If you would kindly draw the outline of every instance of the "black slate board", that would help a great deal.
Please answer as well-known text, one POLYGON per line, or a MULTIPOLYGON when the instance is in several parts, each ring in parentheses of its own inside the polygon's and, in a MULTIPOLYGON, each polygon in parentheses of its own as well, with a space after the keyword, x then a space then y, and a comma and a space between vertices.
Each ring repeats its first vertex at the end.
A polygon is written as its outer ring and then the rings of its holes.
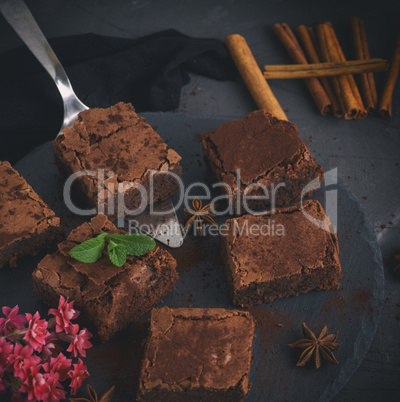
MULTIPOLYGON (((328 400, 342 388, 362 361, 372 341, 378 324, 384 296, 384 282, 382 260, 375 233, 356 199, 343 182, 338 182, 338 233, 343 276, 340 291, 320 291, 276 301, 251 309, 257 324, 251 380, 253 384, 247 401, 288 400, 305 401, 328 400), (340 364, 336 366, 325 364, 319 371, 309 367, 303 369, 295 366, 298 355, 286 345, 301 337, 300 327, 303 321, 318 332, 326 323, 331 331, 340 331, 338 341, 344 343, 336 353, 340 364)), ((198 238, 188 237, 181 249, 169 250, 178 261, 178 267, 181 272, 176 291, 164 298, 164 305, 175 307, 218 307, 233 308, 228 296, 217 240, 213 238, 198 238)), ((116 336, 105 345, 97 345, 88 352, 87 364, 91 375, 89 382, 101 394, 116 384, 115 401, 130 401, 134 399, 142 351, 142 343, 146 334, 146 322, 142 320, 116 336)), ((144 115, 170 145, 183 156, 184 180, 186 185, 196 181, 210 182, 210 172, 203 160, 199 133, 213 129, 232 118, 213 118, 176 113, 149 113, 144 115)), ((79 219, 72 219, 62 201, 62 181, 52 163, 52 145, 47 143, 35 150, 15 165, 19 171, 51 207, 71 225, 79 223, 79 219)), ((48 309, 32 292, 31 273, 43 254, 35 257, 27 257, 21 260, 15 270, 5 266, 0 272, 0 305, 20 305, 22 311, 33 312, 37 310, 45 316, 48 309)), ((323 191, 318 191, 315 197, 323 202, 323 191)))

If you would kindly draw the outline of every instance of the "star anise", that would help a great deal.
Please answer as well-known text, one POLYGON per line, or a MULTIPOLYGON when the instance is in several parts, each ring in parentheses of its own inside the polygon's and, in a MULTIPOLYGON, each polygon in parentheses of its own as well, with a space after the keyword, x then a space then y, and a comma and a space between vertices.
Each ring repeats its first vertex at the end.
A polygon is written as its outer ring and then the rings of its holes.
POLYGON ((202 234, 203 232, 203 224, 202 219, 212 224, 216 224, 213 218, 214 214, 210 210, 215 204, 208 204, 203 207, 200 199, 196 197, 192 202, 193 210, 189 211, 185 209, 184 212, 188 219, 184 227, 184 231, 194 224, 196 232, 202 234))
POLYGON ((301 339, 294 343, 289 345, 292 348, 297 348, 304 349, 297 363, 297 366, 305 366, 312 358, 314 355, 315 363, 315 367, 318 369, 321 365, 321 356, 331 364, 338 364, 333 352, 339 348, 341 344, 335 342, 337 338, 338 333, 334 334, 328 334, 327 326, 324 326, 318 337, 308 328, 303 321, 302 329, 305 339, 301 339))
POLYGON ((111 397, 114 391, 115 387, 116 386, 112 386, 99 400, 96 392, 88 383, 87 388, 89 398, 70 398, 69 401, 72 402, 109 402, 111 401, 111 397))

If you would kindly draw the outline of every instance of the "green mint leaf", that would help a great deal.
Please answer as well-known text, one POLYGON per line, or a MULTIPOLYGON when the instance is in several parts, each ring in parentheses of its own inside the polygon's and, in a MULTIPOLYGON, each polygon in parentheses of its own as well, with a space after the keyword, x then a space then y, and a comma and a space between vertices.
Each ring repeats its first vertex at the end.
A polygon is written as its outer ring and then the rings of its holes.
POLYGON ((77 260, 86 263, 93 263, 97 261, 101 257, 105 244, 105 238, 106 234, 101 234, 94 238, 88 240, 78 245, 70 250, 70 255, 77 260))
POLYGON ((113 264, 119 267, 121 267, 126 261, 127 251, 126 247, 122 244, 118 244, 112 240, 111 239, 108 245, 108 254, 110 259, 113 264))
POLYGON ((139 234, 108 234, 109 239, 118 244, 122 245, 126 247, 127 253, 129 255, 141 256, 151 251, 156 245, 155 241, 150 237, 145 235, 139 234))

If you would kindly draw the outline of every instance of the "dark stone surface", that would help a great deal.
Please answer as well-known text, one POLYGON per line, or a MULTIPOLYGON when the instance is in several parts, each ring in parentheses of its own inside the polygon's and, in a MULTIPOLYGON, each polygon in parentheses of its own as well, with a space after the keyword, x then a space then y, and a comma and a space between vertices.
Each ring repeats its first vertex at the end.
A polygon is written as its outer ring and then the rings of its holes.
MULTIPOLYGON (((271 86, 291 121, 297 124, 303 137, 316 157, 323 157, 331 167, 338 167, 339 174, 355 194, 376 230, 384 261, 386 292, 383 312, 375 339, 363 363, 340 393, 335 397, 334 401, 356 401, 397 400, 400 393, 400 304, 400 276, 393 273, 394 263, 391 256, 400 252, 400 157, 400 98, 399 83, 395 91, 392 120, 387 122, 373 117, 360 121, 347 121, 319 116, 302 81, 272 81, 271 86)), ((176 0, 169 1, 117 0, 111 2, 104 0, 89 0, 82 2, 39 0, 28 0, 28 4, 47 37, 91 32, 107 35, 133 38, 172 27, 189 35, 224 39, 228 34, 239 33, 245 36, 260 65, 290 63, 289 58, 272 33, 272 23, 285 21, 293 28, 301 24, 314 24, 329 20, 333 22, 347 55, 351 56, 349 17, 356 15, 364 19, 372 56, 388 58, 397 27, 400 4, 397 0, 380 2, 358 0, 351 2, 342 0, 329 3, 320 1, 215 1, 211 0, 180 2, 176 0)), ((256 107, 242 82, 219 82, 194 76, 184 89, 180 108, 187 112, 218 116, 232 116, 243 117, 256 107)), ((22 44, 11 29, 0 16, 1 51, 22 44)), ((383 74, 376 74, 378 90, 382 88, 383 74)), ((359 250, 354 250, 355 259, 360 254, 359 250)), ((32 309, 38 304, 33 301, 32 309)))
MULTIPOLYGON (((372 226, 359 203, 344 182, 331 185, 326 189, 338 191, 338 237, 343 277, 339 280, 343 286, 337 291, 319 291, 279 300, 249 309, 256 318, 257 336, 253 352, 255 357, 250 379, 254 385, 248 396, 248 401, 291 400, 305 401, 328 400, 341 389, 365 357, 377 329, 384 298, 384 284, 383 267, 378 243, 372 226), (318 332, 326 324, 331 331, 340 331, 339 341, 344 344, 336 353, 340 365, 329 367, 326 363, 318 372, 312 368, 300 369, 294 365, 298 355, 287 346, 301 336, 300 326, 303 321, 318 332)), ((214 237, 194 238, 190 232, 181 249, 168 249, 177 261, 177 269, 182 272, 176 286, 176 292, 172 292, 163 299, 163 304, 172 307, 213 307, 234 308, 229 298, 226 279, 223 272, 218 239, 214 237)), ((182 155, 183 179, 186 189, 191 183, 201 182, 209 185, 214 182, 209 168, 202 160, 202 146, 197 133, 215 129, 230 118, 215 118, 178 113, 145 113, 150 125, 157 125, 161 136, 182 155)), ((53 210, 69 222, 68 212, 62 200, 62 182, 52 161, 52 147, 50 142, 41 146, 17 163, 16 167, 53 210)), ((96 360, 102 352, 106 357, 111 349, 117 354, 117 368, 125 365, 123 350, 126 346, 126 333, 137 331, 134 326, 112 339, 105 345, 98 345, 89 352, 87 363, 91 371, 91 384, 97 389, 106 391, 112 384, 109 379, 115 369, 110 369, 110 362, 96 360)), ((21 280, 21 292, 5 292, 0 299, 0 303, 19 303, 22 308, 28 308, 33 299, 29 272, 38 260, 31 259, 12 270, 7 267, 0 272, 0 284, 9 281, 8 290, 16 289, 15 281, 21 280), (18 270, 24 271, 23 280, 13 274, 18 270)), ((116 400, 128 401, 134 393, 137 378, 118 368, 120 374, 117 384, 116 400)), ((317 199, 325 206, 325 188, 321 188, 313 197, 317 199)), ((184 222, 183 205, 178 210, 178 215, 184 222)), ((317 162, 328 168, 322 157, 317 157, 317 162)), ((39 310, 44 315, 47 308, 40 303, 39 310)), ((325 131, 320 137, 327 139, 330 133, 325 131)), ((227 217, 220 217, 217 223, 223 223, 227 217)), ((191 194, 201 194, 194 187, 191 194)), ((300 134, 304 131, 299 125, 300 134)))

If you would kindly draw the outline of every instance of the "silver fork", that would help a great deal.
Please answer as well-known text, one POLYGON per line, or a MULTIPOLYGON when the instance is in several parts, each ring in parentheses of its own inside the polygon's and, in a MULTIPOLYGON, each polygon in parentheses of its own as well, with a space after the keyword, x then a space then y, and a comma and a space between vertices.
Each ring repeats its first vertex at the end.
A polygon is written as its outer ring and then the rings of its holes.
POLYGON ((88 109, 88 107, 80 101, 74 92, 67 75, 59 60, 52 49, 35 20, 30 11, 23 0, 0 0, 0 10, 7 21, 13 28, 53 79, 62 97, 64 106, 64 118, 63 123, 58 135, 61 134, 63 129, 71 126, 73 122, 81 111, 88 109))
MULTIPOLYGON (((71 126, 73 122, 81 111, 89 108, 79 100, 74 92, 64 69, 23 0, 0 0, 0 10, 7 21, 13 28, 36 57, 53 79, 58 88, 63 100, 64 106, 64 120, 58 135, 61 135, 63 129, 71 126)), ((150 214, 147 210, 132 220, 137 222, 140 231, 153 237, 163 243, 172 248, 179 248, 183 243, 183 238, 179 223, 172 201, 169 199, 155 205, 155 210, 158 211, 159 215, 150 214)))

